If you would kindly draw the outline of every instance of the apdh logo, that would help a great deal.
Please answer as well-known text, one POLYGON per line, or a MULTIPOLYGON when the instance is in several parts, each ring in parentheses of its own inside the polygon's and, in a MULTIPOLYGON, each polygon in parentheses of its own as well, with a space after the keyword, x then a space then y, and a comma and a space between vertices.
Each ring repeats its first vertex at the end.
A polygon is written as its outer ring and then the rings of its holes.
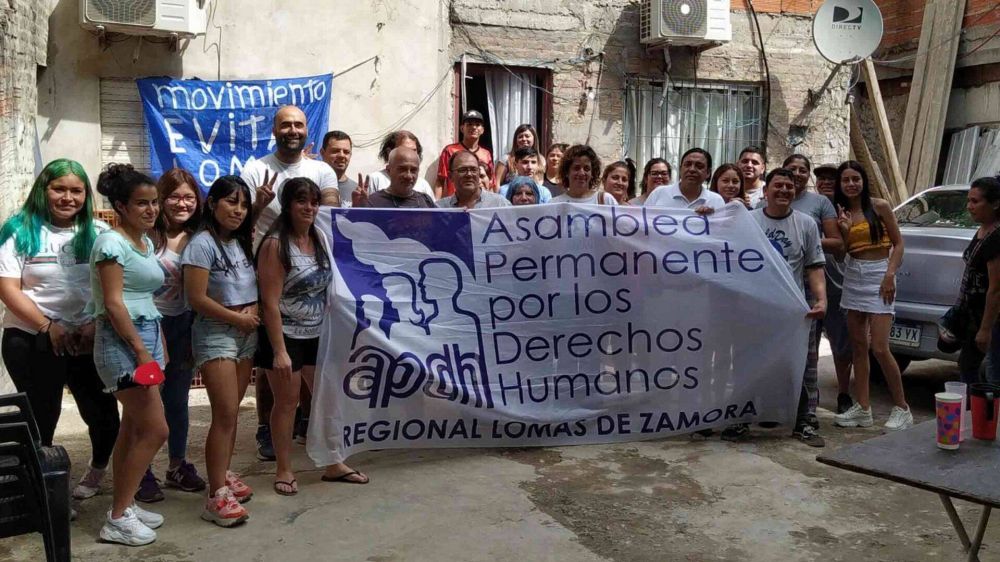
POLYGON ((343 383, 343 391, 352 399, 367 401, 370 408, 385 408, 393 401, 418 394, 481 408, 493 408, 493 401, 485 360, 480 319, 465 302, 475 296, 464 294, 468 283, 475 280, 470 224, 468 213, 423 213, 418 211, 394 212, 353 209, 349 211, 333 211, 332 221, 333 251, 338 270, 354 299, 355 323, 348 356, 348 370, 343 383), (418 349, 435 351, 429 353, 414 353, 418 349), (427 221, 434 221, 433 228, 428 228, 427 221))

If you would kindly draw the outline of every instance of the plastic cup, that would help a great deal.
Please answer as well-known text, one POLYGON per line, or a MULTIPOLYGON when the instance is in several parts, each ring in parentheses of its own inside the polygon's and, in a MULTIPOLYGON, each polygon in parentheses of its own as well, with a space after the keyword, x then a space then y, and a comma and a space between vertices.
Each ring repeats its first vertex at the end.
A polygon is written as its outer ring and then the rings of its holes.
POLYGON ((971 416, 967 406, 968 386, 965 382, 952 381, 945 383, 945 392, 950 393, 959 394, 962 398, 961 411, 962 413, 960 425, 960 441, 963 441, 970 437, 972 429, 971 424, 971 416))
POLYGON ((937 446, 942 449, 951 450, 958 449, 960 445, 960 428, 962 411, 961 410, 963 399, 962 395, 945 392, 935 394, 937 425, 937 446))

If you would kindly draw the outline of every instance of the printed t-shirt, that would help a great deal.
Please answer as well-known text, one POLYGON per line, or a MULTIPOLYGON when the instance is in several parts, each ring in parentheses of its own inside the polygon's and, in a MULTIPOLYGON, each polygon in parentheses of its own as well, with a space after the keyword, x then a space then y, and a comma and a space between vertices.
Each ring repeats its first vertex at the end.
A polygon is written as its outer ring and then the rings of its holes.
POLYGON ((805 214, 794 210, 788 215, 782 218, 773 218, 768 216, 763 209, 755 209, 751 214, 775 249, 784 259, 790 268, 799 290, 806 294, 802 276, 807 268, 826 264, 820 241, 819 233, 812 218, 805 214))
POLYGON ((258 301, 257 277, 252 263, 236 240, 230 240, 226 242, 218 241, 207 231, 201 231, 192 238, 182 254, 182 265, 196 267, 210 271, 207 289, 207 296, 222 305, 228 307, 254 303, 258 301))
POLYGON ((164 275, 164 282, 160 288, 154 292, 153 298, 157 308, 163 316, 179 316, 188 310, 188 306, 184 296, 182 268, 181 263, 181 255, 165 246, 156 253, 160 267, 164 275))
MULTIPOLYGON (((0 245, 0 277, 20 278, 22 292, 32 300, 46 317, 71 325, 83 325, 92 318, 85 308, 91 300, 91 290, 89 256, 78 260, 74 254, 72 241, 77 231, 77 226, 63 228, 43 224, 39 233, 40 242, 39 251, 34 257, 17 253, 15 240, 13 236, 0 245)), ((7 308, 4 313, 3 327, 19 329, 32 334, 37 334, 36 327, 23 321, 7 308)), ((110 228, 105 222, 94 220, 94 227, 98 234, 110 228)))
MULTIPOLYGON (((306 255, 293 243, 288 243, 290 269, 286 272, 279 304, 283 335, 293 339, 309 339, 319 337, 326 304, 326 293, 332 278, 332 271, 329 260, 325 268, 320 268, 316 254, 323 251, 329 257, 324 236, 319 235, 320 243, 325 246, 313 249, 317 253, 306 255)), ((270 238, 277 239, 276 235, 270 238)))

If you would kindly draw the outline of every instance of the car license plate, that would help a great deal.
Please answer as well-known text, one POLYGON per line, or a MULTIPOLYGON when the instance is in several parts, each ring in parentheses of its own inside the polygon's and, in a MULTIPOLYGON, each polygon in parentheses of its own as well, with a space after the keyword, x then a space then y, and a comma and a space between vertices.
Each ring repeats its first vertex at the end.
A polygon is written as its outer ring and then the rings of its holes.
POLYGON ((919 348, 922 330, 920 325, 907 324, 898 322, 893 324, 890 330, 889 339, 890 343, 900 346, 905 347, 919 348))

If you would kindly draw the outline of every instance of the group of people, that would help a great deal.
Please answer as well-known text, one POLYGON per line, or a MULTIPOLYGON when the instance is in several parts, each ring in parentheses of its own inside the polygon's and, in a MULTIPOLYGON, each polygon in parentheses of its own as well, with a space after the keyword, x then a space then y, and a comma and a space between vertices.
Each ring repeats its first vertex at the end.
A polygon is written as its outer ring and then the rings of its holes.
MULTIPOLYGON (((812 446, 823 446, 816 417, 818 336, 824 330, 832 343, 840 391, 836 426, 871 426, 873 419, 868 390, 869 348, 884 371, 895 403, 885 427, 898 430, 913 423, 888 344, 895 293, 894 275, 902 260, 903 242, 888 202, 872 197, 865 169, 855 161, 814 169, 806 156, 790 155, 781 167, 764 174, 765 154, 749 146, 735 163, 713 167, 712 154, 695 147, 682 155, 676 182, 670 162, 656 157, 645 164, 637 193, 635 165, 625 160, 605 166, 588 145, 554 144, 542 155, 534 128, 524 124, 515 131, 513 151, 497 163, 478 140, 483 131, 483 116, 474 110, 462 115, 462 140, 443 149, 434 186, 419 177, 423 148, 414 134, 400 130, 386 136, 379 153, 386 168, 353 180, 348 175, 353 146, 347 133, 327 132, 318 155, 308 154, 306 116, 289 105, 276 111, 272 126, 276 151, 247 165, 240 176, 219 177, 204 195, 190 172, 174 168, 155 180, 122 163, 105 167, 95 185, 116 212, 116 227, 95 219, 93 189, 84 168, 68 158, 49 162, 36 179, 23 207, 0 227, 0 298, 6 307, 1 355, 17 388, 28 395, 45 444, 52 444, 64 385, 68 385, 91 435, 92 459, 72 495, 80 500, 97 495, 109 463, 114 471, 112 501, 99 535, 105 540, 133 546, 153 542, 163 517, 136 504, 164 499, 150 464, 166 440, 169 460, 165 484, 186 492, 207 492, 201 517, 225 528, 246 521, 253 490, 230 467, 236 436, 238 409, 256 367, 258 457, 276 461, 273 491, 286 496, 299 492, 291 457, 293 437, 305 434, 319 335, 332 274, 331 247, 314 223, 321 205, 394 208, 478 208, 566 201, 602 205, 649 205, 711 213, 734 201, 746 206, 788 266, 810 304, 813 322, 794 436, 812 446), (211 406, 211 422, 205 445, 205 478, 187 459, 189 387, 195 370, 199 371, 211 406), (161 385, 145 383, 133 374, 155 363, 166 373, 161 385), (813 174, 818 193, 806 190, 813 174), (854 396, 847 395, 853 370, 854 396)), ((342 463, 325 467, 323 481, 366 484, 369 477, 342 463)), ((1000 185, 972 186, 996 225, 1000 185)), ((746 439, 751 429, 743 424, 725 428, 723 439, 746 439)), ((999 308, 988 308, 983 322, 994 322, 999 308)), ((990 272, 1000 251, 987 253, 990 272)))

